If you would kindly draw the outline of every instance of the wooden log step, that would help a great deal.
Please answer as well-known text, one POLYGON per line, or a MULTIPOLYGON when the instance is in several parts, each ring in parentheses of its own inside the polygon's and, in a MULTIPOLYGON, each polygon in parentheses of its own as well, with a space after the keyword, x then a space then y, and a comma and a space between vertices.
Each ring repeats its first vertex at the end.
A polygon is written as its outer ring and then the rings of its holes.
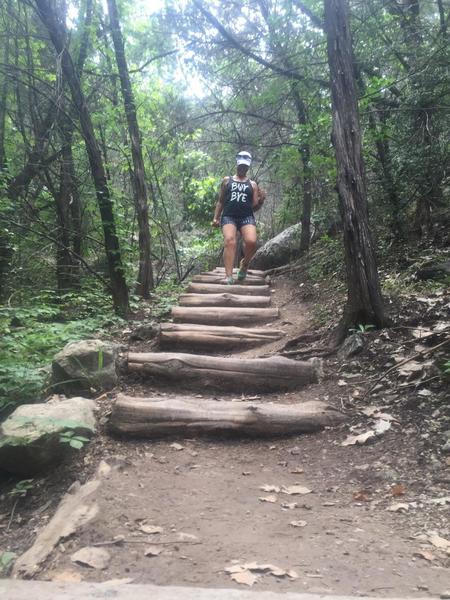
POLYGON ((133 397, 119 394, 113 407, 109 423, 110 429, 116 434, 149 438, 171 435, 211 434, 220 431, 252 436, 273 436, 311 432, 321 430, 325 427, 340 423, 346 418, 339 411, 320 401, 309 401, 292 405, 205 400, 196 398, 173 398, 155 397, 151 398, 133 397))
MULTIPOLYGON (((248 269, 247 273, 252 275, 264 277, 266 276, 266 271, 253 269, 248 269)), ((225 268, 223 267, 217 267, 212 271, 217 272, 225 273, 225 268)), ((234 268, 232 273, 237 273, 239 269, 238 268, 234 268)))
POLYGON ((317 382, 322 372, 321 360, 316 358, 305 361, 297 361, 278 356, 263 358, 249 359, 228 357, 216 357, 205 355, 196 355, 180 353, 128 353, 128 371, 151 376, 160 381, 176 380, 178 386, 187 386, 200 383, 206 387, 218 388, 224 391, 237 391, 243 393, 250 393, 254 391, 275 391, 295 389, 317 382))
MULTIPOLYGON (((198 274, 200 275, 195 275, 192 279, 193 282, 198 283, 222 284, 224 277, 219 274, 198 274)), ((245 283, 242 285, 261 286, 267 285, 264 279, 259 277, 255 278, 249 278, 251 277, 245 279, 245 283)))
POLYGON ((250 329, 240 327, 218 326, 214 326, 190 324, 182 324, 164 323, 160 326, 159 341, 161 348, 171 348, 183 346, 195 347, 197 349, 219 349, 246 348, 260 345, 281 339, 286 334, 280 330, 258 328, 250 329))
POLYGON ((205 283, 191 283, 186 291, 189 293, 213 294, 224 293, 230 293, 238 295, 250 295, 259 296, 263 295, 270 296, 270 289, 268 285, 261 286, 235 285, 225 285, 205 283))
MULTIPOLYGON (((204 272, 197 274, 199 275, 203 275, 214 276, 215 278, 220 277, 224 278, 225 276, 225 272, 211 271, 206 271, 208 272, 204 272)), ((269 283, 265 280, 268 279, 268 278, 257 275, 253 275, 248 273, 247 274, 245 281, 254 280, 262 281, 265 283, 269 283)))
POLYGON ((182 294, 179 298, 179 302, 180 306, 209 306, 250 307, 266 307, 270 306, 271 302, 270 296, 241 296, 233 294, 223 293, 221 294, 182 294))
POLYGON ((174 306, 171 311, 174 322, 181 323, 193 323, 209 325, 250 325, 263 322, 266 323, 275 320, 279 317, 279 308, 237 307, 208 307, 174 306))

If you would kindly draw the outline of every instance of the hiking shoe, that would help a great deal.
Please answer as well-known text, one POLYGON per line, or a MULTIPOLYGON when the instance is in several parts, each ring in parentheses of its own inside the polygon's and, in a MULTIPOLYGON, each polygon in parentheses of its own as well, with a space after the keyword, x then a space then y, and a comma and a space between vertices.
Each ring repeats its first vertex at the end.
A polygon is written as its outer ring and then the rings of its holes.
POLYGON ((247 269, 244 265, 244 260, 243 258, 240 262, 238 271, 237 276, 238 281, 244 281, 247 275, 247 269))
POLYGON ((228 285, 232 285, 234 284, 234 280, 232 276, 228 276, 221 280, 220 279, 220 284, 228 285))

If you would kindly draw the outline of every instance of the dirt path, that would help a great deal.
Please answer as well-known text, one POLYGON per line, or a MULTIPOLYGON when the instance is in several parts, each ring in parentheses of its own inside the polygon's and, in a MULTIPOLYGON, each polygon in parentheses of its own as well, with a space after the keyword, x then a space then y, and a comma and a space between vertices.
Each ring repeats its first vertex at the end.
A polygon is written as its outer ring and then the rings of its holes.
MULTIPOLYGON (((84 460, 91 472, 101 458, 116 465, 99 491, 100 516, 89 528, 60 545, 38 577, 51 579, 63 576, 92 581, 128 578, 135 583, 154 583, 160 585, 194 585, 204 587, 241 587, 223 570, 231 565, 255 562, 294 570, 299 578, 260 576, 252 589, 379 596, 438 596, 450 589, 449 554, 429 543, 434 534, 448 539, 448 511, 445 496, 446 479, 422 461, 422 447, 412 447, 403 432, 407 424, 400 423, 372 445, 343 447, 339 445, 349 432, 348 424, 316 434, 261 441, 234 439, 181 439, 152 442, 112 440, 103 430, 97 446, 88 450, 84 460), (106 547, 111 557, 108 567, 101 571, 71 563, 70 555, 81 547, 112 541, 117 536, 126 541, 106 547), (298 484, 310 493, 288 495, 280 490, 298 484), (407 504, 407 508, 394 513, 386 509, 397 503, 407 504), (155 533, 148 534, 148 527, 156 527, 155 533)), ((276 303, 283 308, 280 320, 270 326, 288 328, 292 338, 308 327, 308 306, 295 301, 295 291, 287 281, 277 284, 276 303)), ((321 399, 340 407, 347 393, 342 391, 329 365, 326 381, 301 391, 270 395, 266 399, 287 403, 309 399, 321 399)), ((123 391, 139 395, 156 390, 154 385, 126 380, 122 385, 123 391)), ((244 353, 249 357, 277 350, 277 343, 244 353)), ((101 414, 109 412, 110 398, 101 399, 101 414)), ((170 395, 177 391, 172 388, 162 392, 170 395)), ((229 394, 227 399, 246 400, 229 394)))

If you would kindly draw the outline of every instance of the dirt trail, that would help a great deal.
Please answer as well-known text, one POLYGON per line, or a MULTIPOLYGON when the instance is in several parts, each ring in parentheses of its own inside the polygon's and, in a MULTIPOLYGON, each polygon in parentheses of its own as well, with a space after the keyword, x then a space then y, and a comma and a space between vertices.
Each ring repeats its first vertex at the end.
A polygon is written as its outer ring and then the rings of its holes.
MULTIPOLYGON (((348 424, 316 434, 269 440, 217 439, 170 439, 157 442, 112 440, 103 430, 96 448, 89 449, 84 462, 93 467, 102 458, 115 465, 98 495, 101 515, 89 528, 60 545, 38 577, 52 579, 64 573, 90 581, 129 578, 135 583, 154 583, 160 585, 194 585, 204 587, 239 587, 223 569, 233 564, 256 562, 295 570, 298 579, 262 574, 252 589, 381 596, 438 596, 450 588, 447 553, 430 545, 427 538, 432 532, 448 538, 448 512, 444 503, 425 504, 428 498, 441 498, 446 489, 420 461, 420 449, 410 448, 399 427, 393 428, 373 445, 344 447, 339 445, 349 432, 348 424), (105 546, 112 557, 106 570, 94 570, 72 563, 69 556, 81 547, 111 541, 123 535, 124 543, 105 546), (417 508, 403 513, 385 510, 394 503, 416 501, 417 508), (276 489, 296 484, 311 492, 292 496, 276 489), (145 534, 146 527, 163 528, 157 533, 145 534), (397 484, 401 497, 392 494, 397 484)), ((283 279, 276 285, 275 303, 281 307, 281 319, 269 326, 287 329, 291 338, 308 328, 308 306, 295 300, 295 289, 283 279)), ((300 391, 268 395, 267 399, 286 403, 319 398, 340 407, 343 396, 335 375, 329 374, 323 382, 300 391)), ((139 396, 157 390, 153 384, 123 381, 122 391, 139 396)), ((286 340, 242 353, 247 356, 259 356, 276 351, 286 340)), ((107 414, 111 400, 103 398, 101 412, 107 414)), ((162 391, 170 396, 176 392, 173 387, 162 391)), ((227 399, 246 400, 227 393, 227 399)), ((214 395, 199 391, 205 397, 214 395)))

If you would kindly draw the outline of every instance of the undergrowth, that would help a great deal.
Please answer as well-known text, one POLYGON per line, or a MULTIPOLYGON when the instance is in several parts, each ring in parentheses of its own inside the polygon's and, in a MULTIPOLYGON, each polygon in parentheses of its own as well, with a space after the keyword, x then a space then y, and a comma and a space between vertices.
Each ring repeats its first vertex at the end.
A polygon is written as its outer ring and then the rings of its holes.
POLYGON ((53 356, 69 342, 100 335, 105 335, 114 325, 118 326, 123 322, 114 315, 108 298, 102 291, 94 289, 65 294, 61 296, 49 291, 44 291, 38 295, 27 299, 19 306, 4 306, 0 308, 0 417, 19 404, 39 401, 46 394, 49 377, 49 364, 53 356))

